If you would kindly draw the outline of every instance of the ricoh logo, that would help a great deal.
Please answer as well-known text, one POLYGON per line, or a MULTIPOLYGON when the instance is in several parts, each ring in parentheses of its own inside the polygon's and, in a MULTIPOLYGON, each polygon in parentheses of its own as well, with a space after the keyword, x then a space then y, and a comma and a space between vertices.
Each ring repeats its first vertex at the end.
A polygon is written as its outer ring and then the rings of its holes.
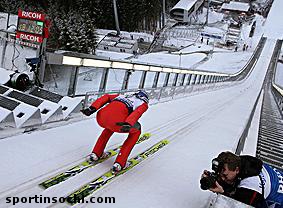
POLYGON ((30 34, 18 32, 17 33, 16 37, 21 39, 22 40, 27 40, 33 42, 40 43, 44 40, 43 39, 41 36, 37 36, 30 34))
POLYGON ((25 40, 29 40, 35 42, 40 42, 40 38, 39 37, 27 34, 20 34, 20 38, 25 40))
POLYGON ((42 18, 42 14, 33 12, 30 12, 22 11, 22 17, 33 19, 41 19, 42 18))

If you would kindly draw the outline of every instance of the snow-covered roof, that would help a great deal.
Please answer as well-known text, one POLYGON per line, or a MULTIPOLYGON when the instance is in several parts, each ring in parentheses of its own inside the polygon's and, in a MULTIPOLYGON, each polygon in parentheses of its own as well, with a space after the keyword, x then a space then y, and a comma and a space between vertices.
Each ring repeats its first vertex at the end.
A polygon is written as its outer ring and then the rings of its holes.
POLYGON ((130 49, 134 46, 131 44, 130 44, 116 43, 118 44, 115 46, 122 48, 130 49))
POLYGON ((210 0, 211 3, 223 4, 223 1, 225 0, 210 0))
POLYGON ((183 21, 187 22, 189 19, 190 15, 194 15, 198 9, 202 4, 205 1, 203 0, 180 0, 170 11, 170 15, 172 19, 174 19, 178 21, 183 21))
POLYGON ((221 8, 221 9, 226 10, 232 10, 246 12, 249 10, 250 6, 248 3, 245 3, 232 1, 229 3, 224 3, 221 8))
POLYGON ((189 10, 198 0, 181 0, 170 10, 179 9, 189 10))
POLYGON ((132 44, 132 45, 136 43, 136 40, 135 40, 122 39, 121 38, 120 43, 123 43, 132 44))
POLYGON ((110 41, 104 41, 104 40, 100 42, 101 45, 112 46, 113 46, 117 43, 116 42, 110 41))
POLYGON ((125 49, 129 49, 133 48, 133 47, 137 41, 135 40, 118 37, 106 36, 99 42, 99 45, 104 46, 113 46, 123 48, 125 49))
POLYGON ((122 38, 118 37, 106 36, 105 35, 104 40, 116 41, 114 42, 116 42, 120 40, 122 38))
POLYGON ((206 27, 208 26, 204 27, 203 32, 204 32, 212 34, 219 34, 223 35, 225 32, 225 30, 213 27, 206 27))
POLYGON ((226 32, 222 29, 210 27, 205 27, 201 33, 202 36, 210 37, 216 39, 222 39, 224 37, 225 33, 226 32))

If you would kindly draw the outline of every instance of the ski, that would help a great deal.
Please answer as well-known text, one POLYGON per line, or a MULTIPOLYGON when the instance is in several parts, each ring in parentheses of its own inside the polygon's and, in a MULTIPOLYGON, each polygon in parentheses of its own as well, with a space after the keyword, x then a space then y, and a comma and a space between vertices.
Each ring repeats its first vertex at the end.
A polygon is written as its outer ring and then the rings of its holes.
MULTIPOLYGON (((43 182, 39 184, 39 186, 45 188, 43 189, 47 189, 64 181, 78 174, 87 169, 105 161, 106 160, 118 154, 121 147, 122 146, 120 146, 115 148, 107 151, 107 157, 99 159, 99 160, 95 162, 91 162, 86 160, 75 166, 71 168, 66 171, 62 172, 43 182)), ((149 133, 146 133, 142 134, 136 144, 139 144, 147 140, 151 137, 151 134, 149 133)))
POLYGON ((123 174, 147 158, 152 155, 165 146, 170 142, 167 140, 162 140, 156 144, 145 151, 132 158, 128 161, 128 163, 127 167, 117 173, 113 173, 112 170, 110 170, 94 180, 80 188, 66 197, 66 200, 69 204, 74 205, 74 204, 84 202, 84 198, 88 196, 94 192, 110 182, 117 177, 123 174))

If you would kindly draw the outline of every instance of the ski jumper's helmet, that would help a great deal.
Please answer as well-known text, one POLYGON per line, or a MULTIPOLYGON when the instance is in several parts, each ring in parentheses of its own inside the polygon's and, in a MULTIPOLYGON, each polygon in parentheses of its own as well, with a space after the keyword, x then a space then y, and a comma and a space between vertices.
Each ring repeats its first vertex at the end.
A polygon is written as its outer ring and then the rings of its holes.
POLYGON ((136 97, 142 100, 147 103, 149 102, 149 94, 144 90, 138 90, 135 94, 136 97))

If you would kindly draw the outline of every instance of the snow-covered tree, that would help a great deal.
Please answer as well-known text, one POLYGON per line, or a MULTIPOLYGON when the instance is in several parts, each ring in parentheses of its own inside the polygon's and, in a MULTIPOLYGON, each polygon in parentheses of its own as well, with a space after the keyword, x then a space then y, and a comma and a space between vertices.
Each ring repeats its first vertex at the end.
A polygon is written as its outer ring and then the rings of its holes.
POLYGON ((77 8, 71 8, 67 13, 62 14, 62 18, 57 20, 58 22, 58 28, 60 32, 59 39, 59 45, 62 46, 62 49, 74 51, 84 53, 94 53, 96 41, 95 29, 95 25, 94 20, 90 17, 89 12, 87 7, 83 7, 84 3, 83 1, 80 1, 81 5, 77 5, 77 8))
MULTIPOLYGON (((87 53, 93 53, 95 48, 96 41, 95 28, 108 29, 116 29, 114 19, 113 0, 96 0, 92 1, 86 0, 66 0, 62 1, 54 0, 47 0, 43 1, 33 0, 0 0, 0 10, 4 12, 8 12, 16 14, 19 8, 26 11, 44 12, 50 20, 51 24, 49 29, 50 35, 47 43, 50 48, 61 49, 87 53)), ((130 31, 143 30, 154 31, 157 27, 161 16, 162 0, 117 0, 118 11, 119 15, 119 21, 121 30, 130 31)), ((166 0, 167 6, 174 6, 179 0, 166 0)))

